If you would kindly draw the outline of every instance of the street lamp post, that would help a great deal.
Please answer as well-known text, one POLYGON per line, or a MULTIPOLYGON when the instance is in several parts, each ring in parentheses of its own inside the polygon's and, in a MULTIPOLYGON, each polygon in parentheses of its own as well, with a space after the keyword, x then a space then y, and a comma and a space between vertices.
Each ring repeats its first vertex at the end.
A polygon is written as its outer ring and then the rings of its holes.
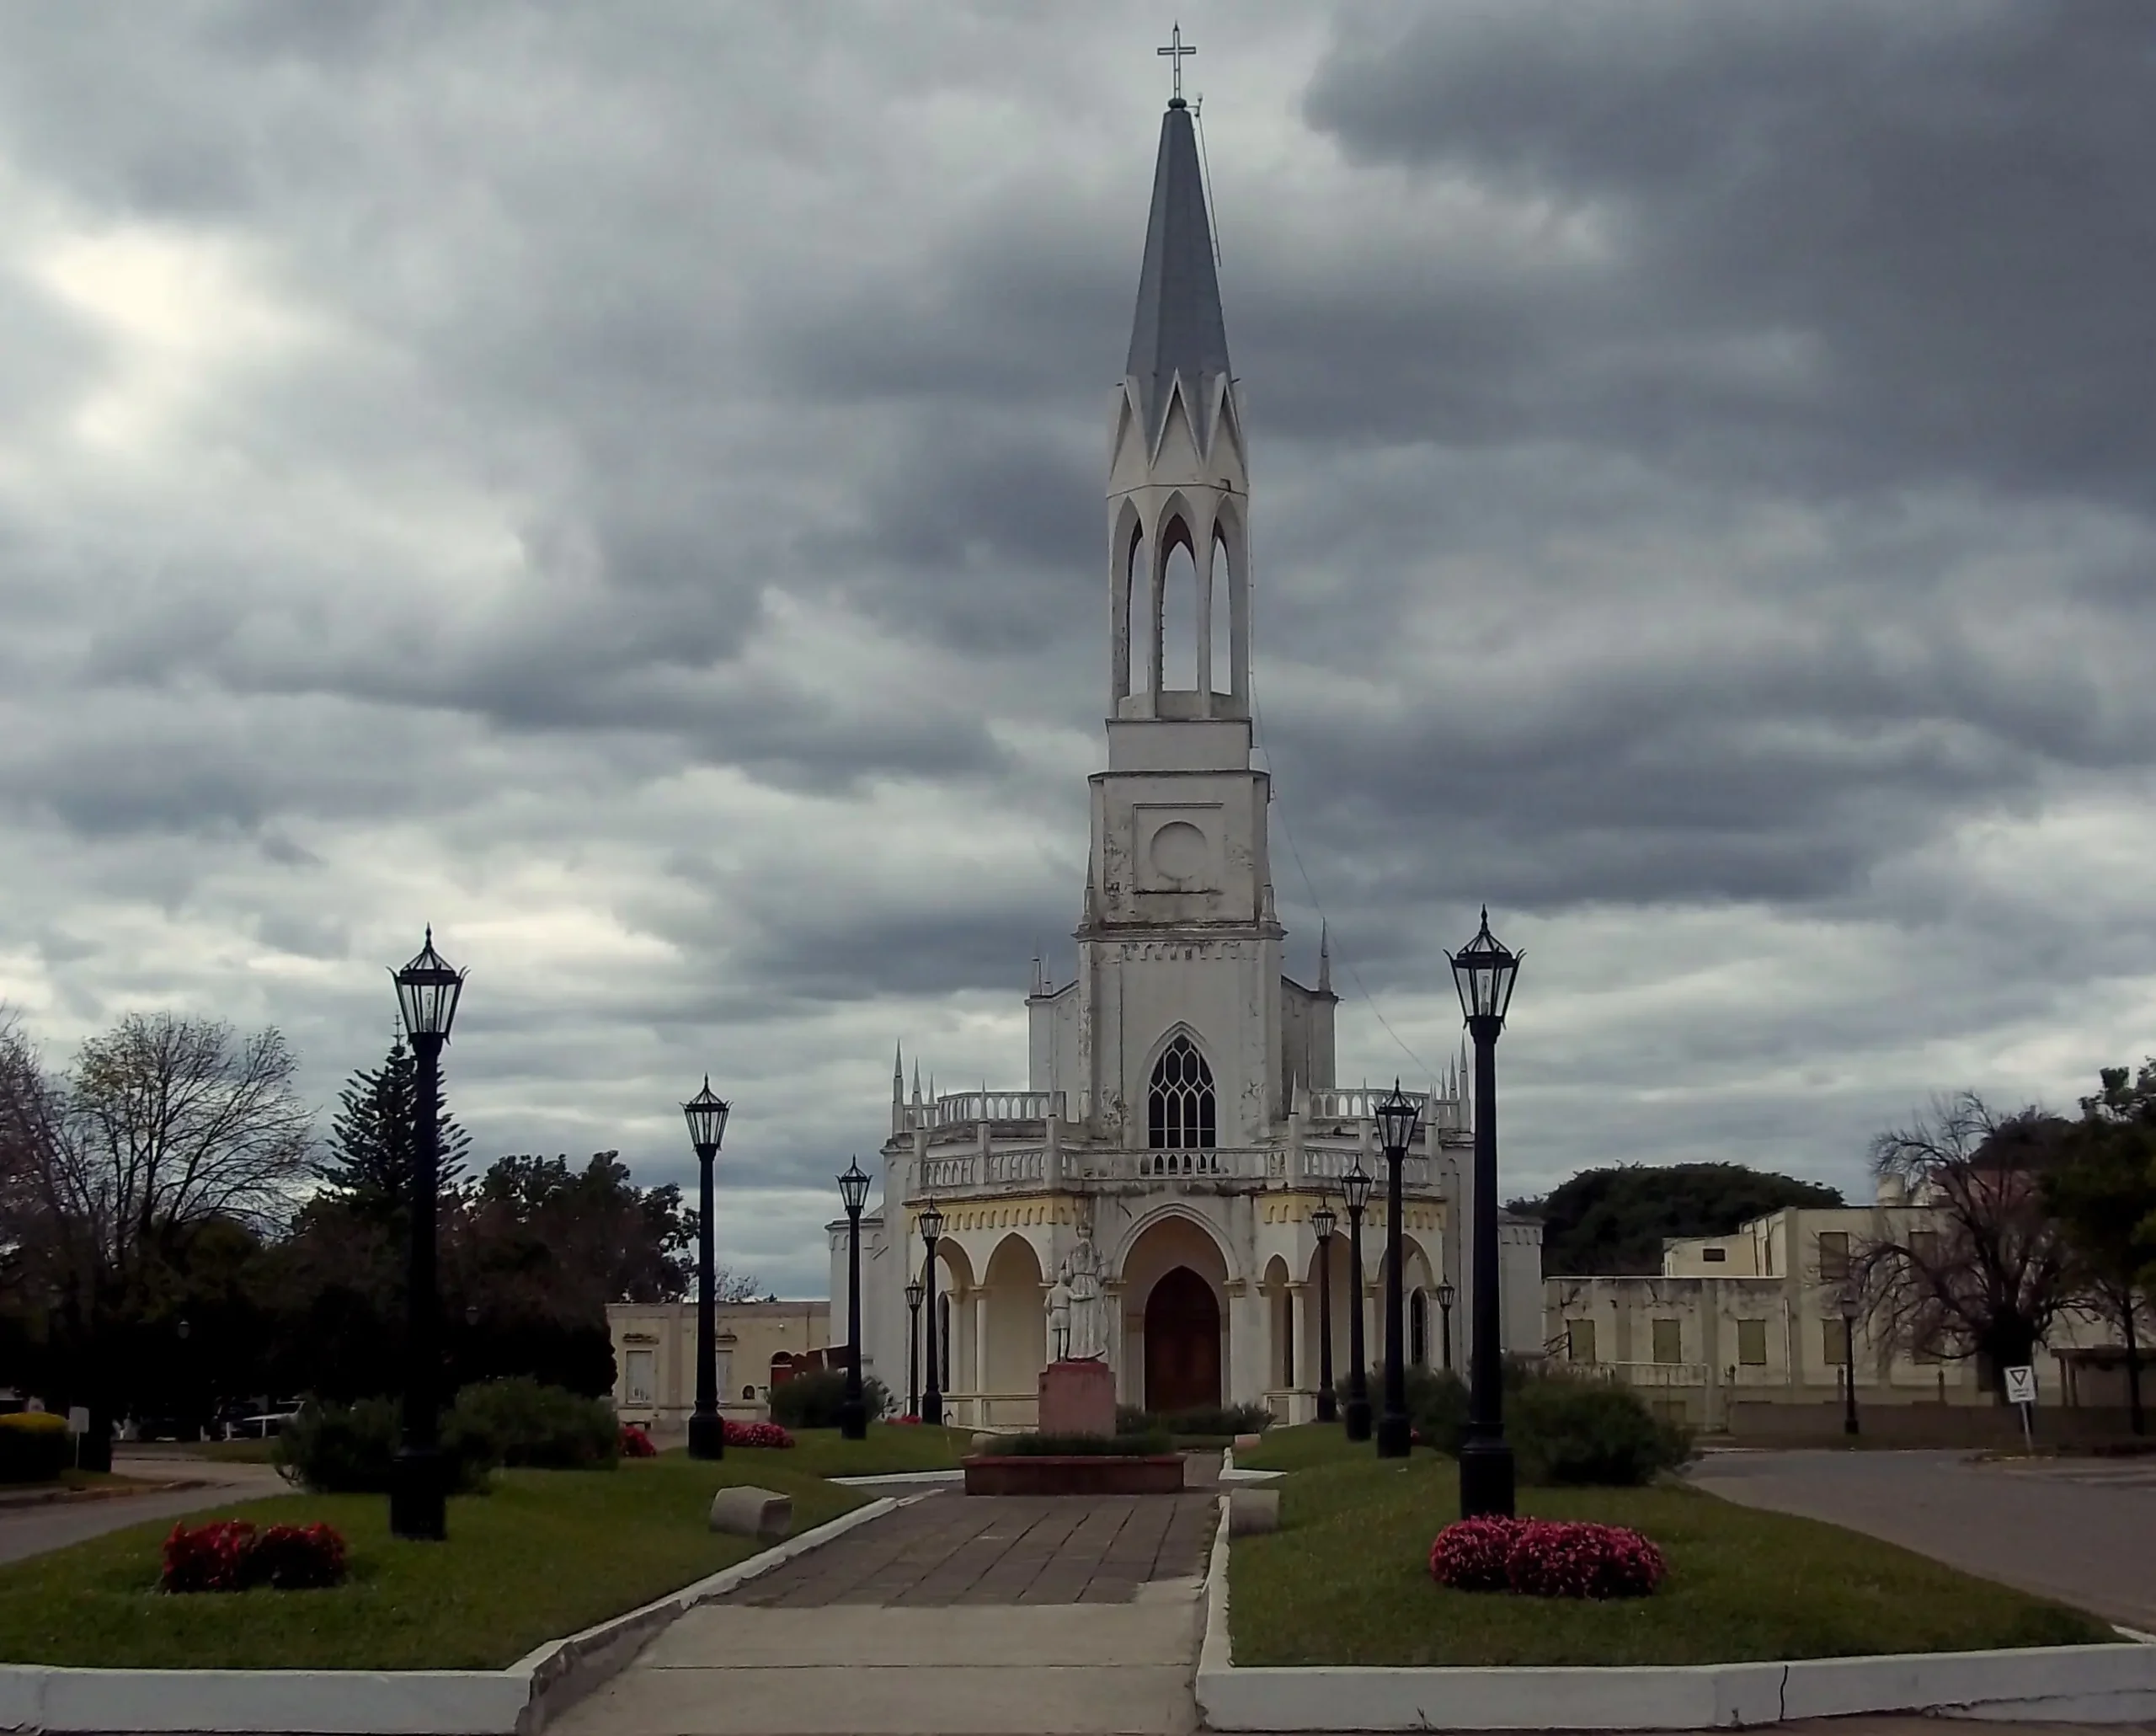
POLYGON ((905 1290, 910 1317, 907 1416, 917 1422, 921 1416, 920 1375, 920 1318, 924 1291, 922 1282, 917 1278, 907 1283, 905 1290))
POLYGON ((1436 1294, 1441 1313, 1441 1326, 1443 1342, 1443 1368, 1448 1371, 1453 1370, 1454 1364, 1451 1315, 1456 1295, 1455 1288, 1449 1279, 1440 1283, 1437 1288, 1436 1294))
POLYGON ((1413 1430, 1406 1409, 1404 1337, 1402 1201, 1404 1163, 1420 1113, 1419 1103, 1401 1092, 1397 1078, 1393 1090, 1373 1111, 1388 1165, 1385 1353, 1384 1410, 1377 1431, 1377 1456, 1382 1458, 1405 1458, 1411 1451, 1413 1430))
POLYGON ((1844 1329, 1844 1434, 1854 1437, 1860 1434, 1855 1389, 1856 1365, 1854 1353, 1854 1327, 1859 1311, 1858 1300, 1853 1292, 1845 1290, 1840 1298, 1839 1307, 1844 1329))
POLYGON ((718 1408, 717 1369, 714 1167, 731 1107, 712 1091, 707 1073, 699 1093, 681 1107, 699 1163, 698 1300, 694 1408, 689 1424, 688 1455, 709 1461, 724 1457, 724 1423, 718 1408))
POLYGON ((1333 1378, 1331 1309, 1330 1246, 1337 1228, 1337 1217, 1329 1204, 1322 1203, 1312 1212, 1310 1221, 1318 1247, 1320 1295, 1320 1385, 1316 1400, 1316 1419, 1328 1424, 1337 1419, 1337 1406, 1333 1378))
POLYGON ((937 1245, 943 1232, 944 1217, 931 1196, 917 1218, 926 1251, 924 1267, 925 1281, 924 1349, 926 1378, 920 1415, 924 1424, 940 1425, 943 1420, 936 1318, 936 1280, 937 1245))
POLYGON ((1495 1043, 1503 1026, 1522 958, 1498 943, 1489 929, 1486 906, 1478 933, 1451 961, 1468 1028, 1475 1044, 1473 1250, 1470 1411, 1459 1461, 1462 1517, 1513 1516, 1515 1502, 1514 1461, 1503 1430, 1496 1135, 1495 1043))
POLYGON ((865 1440, 867 1421, 861 1371, 860 1223, 870 1183, 870 1177, 860 1168, 857 1156, 837 1179, 848 1221, 849 1257, 847 1372, 846 1395, 838 1412, 841 1438, 851 1440, 865 1440))
POLYGON ((414 1151, 410 1183, 405 1375, 401 1441, 392 1472, 390 1507, 391 1531, 401 1538, 426 1541, 445 1540, 446 1482, 439 1444, 440 1301, 437 1289, 437 1216, 439 1183, 440 1056, 450 1034, 465 976, 435 953, 429 926, 421 953, 392 975, 403 1020, 418 1064, 414 1151))
POLYGON ((1351 1442, 1371 1439, 1371 1409, 1368 1396, 1364 1324, 1364 1269, 1361 1239, 1362 1221, 1374 1183, 1358 1162, 1342 1178, 1342 1187, 1349 1216, 1351 1280, 1348 1397, 1344 1412, 1344 1435, 1351 1442))

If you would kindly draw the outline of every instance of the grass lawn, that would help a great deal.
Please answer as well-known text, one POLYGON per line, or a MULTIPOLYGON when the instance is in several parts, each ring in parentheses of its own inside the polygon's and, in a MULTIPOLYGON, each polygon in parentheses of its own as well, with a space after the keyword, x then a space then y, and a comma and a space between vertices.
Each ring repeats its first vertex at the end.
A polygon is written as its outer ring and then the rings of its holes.
MULTIPOLYGON (((871 1424, 865 1440, 848 1443, 835 1429, 795 1430, 796 1448, 777 1455, 792 1470, 822 1477, 874 1475, 957 1467, 969 1448, 971 1430, 920 1425, 871 1424)), ((739 1450, 728 1449, 729 1462, 739 1450)))
POLYGON ((294 1495, 206 1507, 195 1519, 240 1515, 258 1523, 329 1521, 350 1542, 351 1579, 336 1590, 158 1595, 159 1546, 172 1522, 163 1519, 0 1568, 0 1662, 136 1668, 499 1668, 537 1646, 640 1605, 755 1552, 754 1540, 711 1534, 706 1516, 712 1493, 727 1483, 753 1482, 792 1494, 797 1531, 818 1525, 870 1498, 803 1474, 789 1453, 739 1451, 712 1466, 672 1455, 598 1472, 498 1472, 490 1493, 451 1500, 446 1545, 404 1541, 388 1536, 386 1497, 294 1495))
MULTIPOLYGON (((1258 1448, 1235 1452, 1236 1467, 1257 1470, 1298 1471, 1327 1463, 1374 1461, 1374 1443, 1348 1443, 1339 1424, 1312 1424, 1288 1427, 1274 1426, 1263 1433, 1258 1448)), ((1418 1452, 1418 1459, 1432 1456, 1418 1452)))
POLYGON ((1523 1516, 1594 1520, 1638 1528, 1664 1551, 1670 1576, 1650 1599, 1598 1602, 1461 1593, 1438 1587, 1427 1573, 1429 1542, 1459 1513, 1455 1466, 1433 1454, 1381 1463, 1364 1447, 1308 1439, 1317 1430, 1269 1431, 1267 1453, 1309 1465, 1282 1480, 1282 1530, 1236 1541, 1230 1556, 1230 1624, 1236 1664, 1487 1665, 1663 1664, 2100 1643, 2116 1637, 2095 1618, 1952 1570, 1924 1557, 1833 1525, 1743 1508, 1693 1488, 1521 1490, 1523 1516))

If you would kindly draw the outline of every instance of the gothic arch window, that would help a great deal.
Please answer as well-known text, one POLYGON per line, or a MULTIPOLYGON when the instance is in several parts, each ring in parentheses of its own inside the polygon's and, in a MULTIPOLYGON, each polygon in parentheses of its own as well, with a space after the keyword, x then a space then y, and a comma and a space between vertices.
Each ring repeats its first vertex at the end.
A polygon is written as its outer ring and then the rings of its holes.
POLYGON ((1148 1145, 1155 1150, 1210 1149, 1216 1144, 1216 1101, 1214 1078, 1203 1055, 1186 1035, 1177 1034, 1161 1053, 1153 1070, 1148 1098, 1148 1145))
POLYGON ((1210 659, 1210 688, 1214 693, 1233 694, 1235 688, 1236 636, 1234 618, 1239 602, 1226 528, 1224 523, 1216 523, 1211 548, 1211 611, 1209 635, 1213 654, 1210 659))
POLYGON ((1160 577, 1155 617, 1160 692, 1195 691, 1198 688, 1199 646, 1199 589, 1195 548, 1188 525, 1178 515, 1161 531, 1158 568, 1160 577))
POLYGON ((1412 1291, 1409 1297, 1410 1365, 1417 1366, 1428 1366, 1429 1362, 1428 1300, 1425 1292, 1418 1287, 1412 1291))

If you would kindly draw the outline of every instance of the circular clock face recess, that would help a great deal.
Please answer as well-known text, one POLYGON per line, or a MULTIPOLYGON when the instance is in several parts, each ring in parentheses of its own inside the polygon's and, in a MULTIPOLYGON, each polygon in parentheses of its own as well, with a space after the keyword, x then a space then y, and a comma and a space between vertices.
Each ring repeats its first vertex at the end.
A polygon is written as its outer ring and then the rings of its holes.
POLYGON ((1150 848, 1151 863, 1156 873, 1166 879, 1179 880, 1196 878, 1206 866, 1208 849, 1205 836, 1197 825, 1179 820, 1162 825, 1153 836, 1150 848))

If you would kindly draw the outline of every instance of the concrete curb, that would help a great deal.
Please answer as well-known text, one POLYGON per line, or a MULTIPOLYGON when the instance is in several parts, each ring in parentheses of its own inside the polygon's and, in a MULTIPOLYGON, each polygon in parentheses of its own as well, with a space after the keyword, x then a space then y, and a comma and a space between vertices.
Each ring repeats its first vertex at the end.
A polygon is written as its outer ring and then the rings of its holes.
POLYGON ((1206 1728, 1219 1732, 1452 1730, 1706 1730, 1862 1713, 1915 1713, 1970 1718, 2100 1724, 2141 1723, 2156 1716, 2156 1645, 2127 1644, 1672 1667, 1495 1668, 1235 1667, 1228 1626, 1228 1519, 1225 1496, 1204 1585, 1204 1628, 1194 1687, 1206 1728))
POLYGON ((633 1610, 537 1648, 505 1669, 495 1671, 135 1670, 0 1664, 0 1729, 124 1736, 192 1736, 232 1732, 233 1736, 536 1736, 548 1721, 625 1667, 648 1641, 687 1610, 718 1597, 855 1527, 922 1498, 919 1495, 875 1500, 633 1610))
POLYGON ((963 1482, 964 1476, 963 1466, 952 1468, 833 1477, 826 1480, 838 1486, 863 1488, 887 1485, 944 1485, 963 1482))

